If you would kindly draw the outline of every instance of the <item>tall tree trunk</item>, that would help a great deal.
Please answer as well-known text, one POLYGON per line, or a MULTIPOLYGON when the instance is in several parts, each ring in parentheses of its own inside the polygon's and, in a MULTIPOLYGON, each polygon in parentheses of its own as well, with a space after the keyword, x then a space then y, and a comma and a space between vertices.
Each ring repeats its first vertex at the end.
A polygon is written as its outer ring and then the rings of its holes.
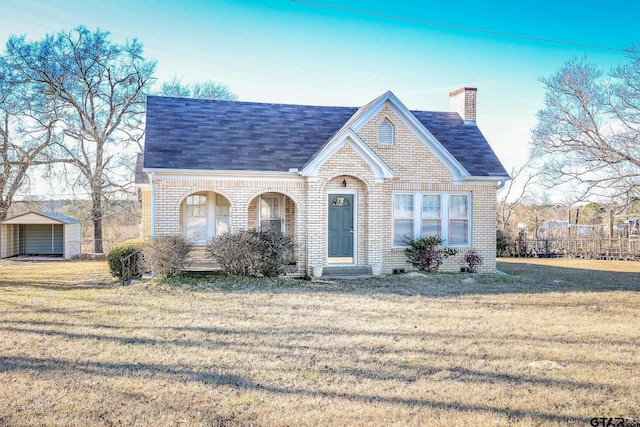
POLYGON ((103 253, 103 248, 102 217, 103 215, 101 199, 101 192, 94 191, 92 194, 93 201, 92 215, 93 219, 94 239, 94 253, 101 254, 103 253))
POLYGON ((8 212, 10 205, 10 203, 8 203, 2 200, 0 200, 0 221, 4 221, 7 217, 8 212))

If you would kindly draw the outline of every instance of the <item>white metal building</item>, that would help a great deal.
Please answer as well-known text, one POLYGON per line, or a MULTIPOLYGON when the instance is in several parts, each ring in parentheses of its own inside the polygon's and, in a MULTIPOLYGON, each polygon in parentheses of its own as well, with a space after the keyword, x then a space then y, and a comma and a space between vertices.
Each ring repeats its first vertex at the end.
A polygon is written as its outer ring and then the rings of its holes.
POLYGON ((22 255, 39 256, 55 256, 68 259, 81 255, 81 225, 78 220, 55 213, 45 212, 30 212, 8 219, 0 223, 0 258, 5 258, 22 255))

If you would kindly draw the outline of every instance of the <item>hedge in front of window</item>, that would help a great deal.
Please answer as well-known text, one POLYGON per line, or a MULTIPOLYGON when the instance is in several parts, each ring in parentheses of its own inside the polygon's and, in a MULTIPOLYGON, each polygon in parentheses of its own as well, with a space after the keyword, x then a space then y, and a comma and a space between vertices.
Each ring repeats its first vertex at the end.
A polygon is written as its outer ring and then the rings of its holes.
POLYGON ((421 270, 428 272, 437 272, 444 259, 457 254, 459 250, 452 248, 442 247, 443 239, 437 236, 430 236, 416 239, 405 237, 403 243, 410 247, 404 250, 407 257, 407 262, 421 270))

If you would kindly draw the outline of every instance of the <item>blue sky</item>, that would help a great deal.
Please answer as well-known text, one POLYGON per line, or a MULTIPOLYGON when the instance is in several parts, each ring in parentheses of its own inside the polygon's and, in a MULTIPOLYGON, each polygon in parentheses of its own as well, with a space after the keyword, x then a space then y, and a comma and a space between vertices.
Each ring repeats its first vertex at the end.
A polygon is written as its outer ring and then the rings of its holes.
MULTIPOLYGON (((284 0, 244 1, 59 0, 55 1, 0 0, 0 41, 4 44, 10 34, 24 34, 30 39, 40 39, 46 34, 71 29, 78 25, 111 31, 113 41, 121 42, 128 38, 137 38, 145 45, 145 57, 158 59, 157 78, 165 81, 176 75, 185 81, 212 80, 227 84, 241 100, 322 105, 360 106, 390 89, 409 109, 449 110, 448 92, 463 86, 478 87, 478 124, 508 170, 524 162, 527 154, 530 128, 535 125, 535 114, 542 106, 544 91, 538 77, 552 75, 567 59, 585 55, 605 69, 626 61, 624 53, 583 47, 504 37, 353 13, 284 0)), ((636 29, 640 3, 634 0, 582 1, 523 0, 518 2, 508 1, 358 1, 316 0, 322 4, 451 25, 578 43, 626 49, 634 42, 640 43, 640 34, 636 29)))

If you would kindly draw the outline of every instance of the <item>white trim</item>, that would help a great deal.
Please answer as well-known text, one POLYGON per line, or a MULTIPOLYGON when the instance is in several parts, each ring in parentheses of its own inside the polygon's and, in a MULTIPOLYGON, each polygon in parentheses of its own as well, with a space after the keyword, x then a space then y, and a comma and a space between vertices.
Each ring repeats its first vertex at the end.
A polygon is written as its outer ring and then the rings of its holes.
POLYGON ((316 157, 303 168, 301 172, 302 175, 311 178, 316 178, 322 165, 328 160, 342 147, 347 144, 372 168, 375 178, 375 182, 381 182, 385 179, 393 178, 393 172, 371 148, 352 130, 348 129, 347 131, 335 137, 331 140, 317 153, 316 157))
POLYGON ((358 223, 357 219, 358 217, 358 194, 357 189, 345 189, 341 190, 335 189, 330 189, 327 193, 325 209, 327 219, 326 224, 325 240, 326 246, 325 259, 324 261, 325 265, 333 267, 348 266, 358 266, 358 223), (353 263, 333 263, 329 264, 328 246, 329 228, 329 200, 332 195, 339 195, 341 194, 348 194, 353 195, 353 209, 352 213, 353 217, 353 227, 354 231, 352 236, 353 242, 353 263))
POLYGON ((473 216, 472 207, 472 192, 460 192, 452 191, 447 193, 447 233, 447 237, 449 237, 449 226, 451 219, 449 214, 450 200, 451 196, 462 195, 467 196, 467 219, 468 223, 467 238, 467 244, 460 244, 454 245, 450 244, 448 240, 444 242, 446 247, 463 248, 468 248, 472 247, 472 235, 473 225, 472 220, 473 216))
POLYGON ((151 175, 151 179, 150 183, 151 187, 151 238, 155 237, 155 191, 156 193, 155 182, 156 172, 152 170, 151 175))
POLYGON ((461 185, 466 185, 489 186, 498 186, 502 182, 510 179, 509 177, 499 176, 470 176, 465 178, 461 181, 454 181, 454 184, 461 185))
POLYGON ((248 177, 265 178, 263 177, 286 178, 295 179, 299 173, 295 172, 269 171, 241 170, 222 170, 200 169, 180 169, 158 168, 146 168, 142 171, 147 172, 156 173, 164 177, 179 176, 177 177, 192 176, 205 176, 212 177, 221 176, 227 178, 237 178, 244 179, 248 177))

